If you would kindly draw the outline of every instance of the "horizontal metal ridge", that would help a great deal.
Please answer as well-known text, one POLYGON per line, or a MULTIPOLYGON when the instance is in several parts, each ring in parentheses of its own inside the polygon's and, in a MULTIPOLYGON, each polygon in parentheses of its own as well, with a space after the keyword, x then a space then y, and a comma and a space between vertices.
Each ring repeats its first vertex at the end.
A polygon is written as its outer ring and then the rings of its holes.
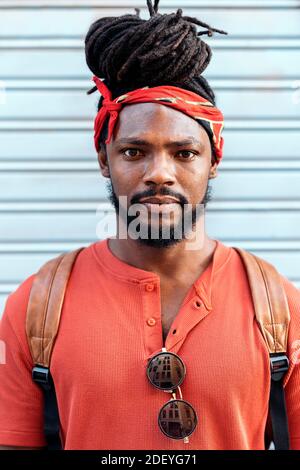
MULTIPOLYGON (((0 120, 0 131, 20 130, 29 131, 49 130, 58 131, 76 131, 80 130, 93 132, 93 119, 67 119, 46 119, 32 120, 27 118, 27 119, 0 120)), ((300 119, 261 119, 235 118, 237 119, 227 118, 225 124, 225 130, 274 130, 278 131, 293 130, 300 131, 300 119)))
MULTIPOLYGON (((266 37, 262 38, 250 37, 245 38, 237 37, 237 38, 225 36, 221 38, 212 38, 207 41, 212 47, 214 49, 248 49, 300 49, 300 39, 297 37, 287 37, 270 38, 266 37)), ((46 38, 41 37, 33 38, 18 38, 2 39, 0 35, 0 49, 14 49, 18 50, 23 49, 34 49, 41 50, 50 49, 81 49, 84 53, 84 37, 72 38, 62 38, 58 37, 46 38)))
MULTIPOLYGON (((99 172, 99 165, 96 158, 87 158, 84 160, 77 160, 59 161, 55 160, 41 161, 26 161, 25 159, 21 161, 2 161, 0 157, 0 172, 40 172, 67 171, 71 173, 82 171, 89 172, 99 172)), ((273 160, 269 159, 265 160, 260 160, 256 159, 252 160, 248 159, 242 160, 227 160, 225 155, 219 170, 220 172, 227 171, 300 171, 300 156, 298 160, 295 159, 289 160, 283 157, 282 160, 273 160)))
MULTIPOLYGON (((0 85, 3 90, 12 91, 25 90, 37 91, 44 90, 49 92, 62 90, 69 92, 80 90, 85 91, 89 90, 93 85, 91 77, 86 79, 69 78, 55 79, 39 79, 19 78, 3 79, 0 81, 0 85)), ((259 89, 264 90, 283 90, 300 89, 300 72, 299 74, 299 79, 292 78, 272 79, 267 78, 263 79, 248 78, 244 79, 239 78, 219 79, 215 78, 209 79, 210 85, 216 90, 255 90, 259 89)))
MULTIPOLYGON (((48 0, 0 0, 0 9, 5 8, 14 9, 18 8, 22 9, 37 8, 58 9, 63 8, 75 9, 82 8, 86 9, 91 8, 96 8, 100 10, 103 8, 122 8, 127 9, 137 7, 145 9, 145 0, 113 0, 113 2, 105 1, 99 2, 99 0, 51 0, 51 4, 48 0)), ((240 9, 248 8, 261 9, 280 9, 293 8, 298 9, 299 3, 295 0, 264 0, 240 0, 234 3, 228 0, 214 0, 203 2, 199 6, 199 0, 185 0, 184 3, 174 0, 165 0, 164 5, 159 7, 160 12, 166 9, 186 8, 217 9, 221 8, 240 9)))
MULTIPOLYGON (((33 213, 62 212, 75 213, 77 212, 96 213, 96 211, 110 212, 114 212, 114 207, 106 200, 100 199, 97 201, 60 201, 51 202, 49 201, 39 202, 22 201, 0 202, 0 214, 21 213, 33 213)), ((260 200, 240 201, 230 200, 228 201, 211 201, 206 210, 209 214, 210 212, 255 211, 270 211, 274 212, 291 211, 300 211, 300 200, 268 200, 258 201, 260 200)))
MULTIPOLYGON (((73 242, 66 241, 54 242, 39 242, 34 240, 26 242, 5 243, 1 242, 0 245, 0 255, 5 253, 16 254, 42 253, 47 254, 55 253, 59 254, 63 252, 70 251, 81 246, 87 246, 100 240, 96 239, 92 239, 90 240, 81 240, 73 242)), ((239 240, 229 239, 224 240, 220 240, 227 246, 234 246, 243 247, 244 249, 256 252, 267 251, 267 252, 298 251, 300 250, 300 240, 239 240)))

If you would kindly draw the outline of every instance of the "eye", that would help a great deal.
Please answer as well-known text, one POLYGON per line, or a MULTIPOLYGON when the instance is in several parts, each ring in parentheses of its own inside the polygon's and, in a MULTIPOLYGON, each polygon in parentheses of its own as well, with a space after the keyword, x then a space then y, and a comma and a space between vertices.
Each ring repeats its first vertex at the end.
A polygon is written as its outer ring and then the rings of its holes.
POLYGON ((136 153, 139 152, 139 149, 132 148, 129 148, 121 150, 121 153, 126 157, 130 159, 131 157, 131 159, 135 157, 136 157, 140 156, 136 153), (131 154, 126 154, 126 152, 133 152, 133 154, 129 155, 131 154))
POLYGON ((191 156, 191 158, 196 155, 198 154, 195 152, 190 151, 186 150, 184 150, 177 153, 182 154, 186 154, 182 157, 185 159, 189 159, 191 156), (191 154, 192 155, 187 155, 187 154, 191 154))

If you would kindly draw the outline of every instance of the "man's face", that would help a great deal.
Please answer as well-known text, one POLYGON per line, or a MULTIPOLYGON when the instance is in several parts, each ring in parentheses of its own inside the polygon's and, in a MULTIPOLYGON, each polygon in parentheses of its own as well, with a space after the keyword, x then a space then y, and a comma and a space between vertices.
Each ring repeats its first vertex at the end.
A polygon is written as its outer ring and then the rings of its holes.
POLYGON ((103 148, 99 152, 98 158, 103 176, 110 178, 108 185, 109 197, 116 210, 117 214, 126 212, 126 227, 138 217, 140 232, 147 236, 138 238, 139 242, 149 246, 165 248, 178 243, 185 238, 184 219, 189 217, 194 227, 197 218, 196 205, 205 204, 209 199, 208 177, 211 168, 217 166, 211 164, 211 149, 209 137, 203 127, 192 118, 173 108, 154 103, 139 103, 125 106, 121 111, 111 141, 106 147, 106 153, 103 148), (129 216, 126 211, 133 204, 142 203, 144 210, 129 216), (162 203, 165 199, 166 204, 158 204, 154 201, 147 203, 143 198, 160 198, 162 203), (120 196, 127 196, 127 206, 122 212, 124 201, 118 200, 120 196), (175 201, 166 200, 167 196, 175 201), (182 237, 177 236, 181 231, 182 237), (165 233, 169 233, 167 239, 165 233))

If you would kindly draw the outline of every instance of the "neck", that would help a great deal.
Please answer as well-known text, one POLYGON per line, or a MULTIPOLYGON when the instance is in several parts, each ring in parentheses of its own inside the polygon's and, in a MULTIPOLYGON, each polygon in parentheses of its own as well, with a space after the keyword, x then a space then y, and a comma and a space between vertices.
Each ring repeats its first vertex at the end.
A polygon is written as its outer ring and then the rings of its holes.
POLYGON ((113 254, 121 260, 128 264, 136 267, 140 269, 158 274, 161 279, 172 279, 181 283, 188 282, 192 278, 199 276, 205 269, 211 260, 214 251, 216 247, 216 241, 209 238, 203 229, 201 237, 194 235, 200 232, 195 229, 193 237, 187 240, 183 240, 176 244, 167 248, 158 248, 144 245, 140 242, 129 237, 125 239, 120 239, 118 235, 109 239, 109 247, 113 254))

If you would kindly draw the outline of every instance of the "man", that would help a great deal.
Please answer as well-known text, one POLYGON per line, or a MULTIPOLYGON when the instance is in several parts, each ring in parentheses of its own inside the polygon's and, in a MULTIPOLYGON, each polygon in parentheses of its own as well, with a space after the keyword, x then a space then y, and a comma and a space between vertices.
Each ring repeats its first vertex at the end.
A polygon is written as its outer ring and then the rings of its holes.
MULTIPOLYGON (((86 39, 87 62, 94 73, 96 86, 103 95, 95 122, 95 141, 101 173, 109 182, 110 198, 117 212, 117 236, 93 243, 81 251, 74 265, 65 296, 60 325, 51 360, 51 370, 58 402, 62 441, 64 449, 264 449, 270 387, 269 356, 255 317, 248 279, 241 259, 234 249, 208 237, 205 231, 203 212, 196 210, 205 207, 209 197, 209 179, 214 178, 222 156, 222 115, 215 105, 213 93, 203 77, 180 82, 183 71, 190 77, 190 70, 198 72, 210 56, 207 48, 198 49, 197 62, 190 50, 201 42, 180 10, 176 14, 161 16, 157 13, 158 2, 147 1, 151 17, 148 22, 132 16, 99 20, 92 25, 86 39), (151 49, 151 40, 165 51, 168 46, 175 54, 155 55, 147 58, 145 54, 151 49), (143 38, 147 37, 137 63, 138 27, 143 38), (168 427, 168 417, 175 423, 182 413, 181 427, 168 427), (159 56, 161 63, 153 75, 153 65, 159 56), (99 76, 107 76, 106 84, 99 76), (184 61, 183 52, 190 57, 184 61), (136 81, 128 79, 136 74, 136 81), (151 68, 153 79, 147 73, 151 68), (123 83, 117 85, 117 76, 123 83), (195 115, 195 105, 200 118, 195 115)), ((0 337, 7 345, 7 362, 0 367, 0 441, 3 446, 42 448, 46 443, 43 431, 43 393, 31 380, 32 361, 25 332, 26 310, 35 275, 31 275, 8 299, 1 324, 0 337)), ((291 314, 288 342, 288 355, 292 365, 286 378, 285 389, 291 448, 300 449, 300 374, 295 355, 295 343, 300 336, 300 293, 290 282, 282 276, 291 314)))

